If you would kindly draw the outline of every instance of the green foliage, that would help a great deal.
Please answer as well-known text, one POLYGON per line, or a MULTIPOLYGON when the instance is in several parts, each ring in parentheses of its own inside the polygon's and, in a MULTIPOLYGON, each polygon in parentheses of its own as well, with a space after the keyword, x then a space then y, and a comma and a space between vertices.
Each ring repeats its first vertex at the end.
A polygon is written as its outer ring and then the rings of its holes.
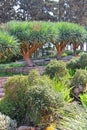
POLYGON ((80 68, 84 69, 87 68, 87 53, 81 53, 80 56, 79 60, 80 68))
POLYGON ((15 119, 19 122, 17 123, 20 123, 25 115, 26 111, 26 102, 27 104, 26 99, 26 93, 28 89, 29 84, 28 82, 28 78, 25 76, 14 76, 10 78, 9 78, 5 84, 4 86, 5 92, 5 97, 1 102, 0 107, 0 111, 5 114, 9 116, 13 119, 15 119))
POLYGON ((49 77, 45 75, 44 76, 40 76, 39 72, 35 69, 34 69, 31 71, 30 72, 28 76, 29 85, 31 86, 38 85, 45 86, 49 86, 50 87, 51 85, 51 88, 53 84, 49 77))
POLYGON ((70 60, 67 64, 67 68, 70 69, 76 70, 77 69, 81 69, 79 68, 83 69, 87 68, 87 53, 82 53, 79 58, 74 58, 70 60))
POLYGON ((13 66, 13 68, 18 67, 22 67, 26 65, 24 63, 12 62, 13 63, 4 64, 0 64, 0 69, 12 68, 13 66))
POLYGON ((52 81, 46 76, 40 76, 36 70, 32 70, 29 74, 28 76, 14 76, 8 79, 4 86, 5 90, 5 96, 0 102, 0 111, 5 114, 9 116, 13 119, 16 119, 18 123, 18 124, 25 123, 28 125, 30 125, 30 122, 37 124, 41 125, 39 124, 45 125, 49 124, 55 117, 54 114, 57 108, 59 109, 62 105, 63 107, 64 102, 62 98, 60 93, 54 91, 54 89, 52 85, 52 81), (47 120, 45 122, 45 116, 47 120), (52 117, 52 120, 51 119, 52 117))
POLYGON ((5 95, 7 98, 11 98, 12 100, 16 100, 16 99, 20 101, 22 96, 23 96, 23 93, 25 95, 26 90, 27 92, 28 84, 28 80, 26 76, 14 76, 10 78, 9 78, 5 84, 4 87, 5 91, 5 95))
POLYGON ((84 109, 83 107, 76 103, 71 103, 67 105, 66 103, 65 107, 61 110, 60 114, 61 113, 60 117, 61 115, 60 124, 57 125, 58 129, 63 130, 86 130, 87 128, 87 113, 84 109))
POLYGON ((73 58, 68 62, 67 62, 66 66, 67 68, 75 71, 75 70, 80 68, 79 61, 78 63, 79 59, 80 58, 75 58, 77 57, 73 58))
POLYGON ((73 51, 71 50, 64 50, 64 52, 68 55, 73 55, 73 51))
POLYGON ((87 90, 86 89, 87 79, 87 71, 86 70, 82 70, 80 69, 79 71, 78 69, 72 79, 71 84, 71 86, 75 87, 79 87, 77 88, 82 87, 83 91, 87 90))
POLYGON ((87 93, 84 93, 80 95, 80 99, 84 108, 87 110, 87 93))
POLYGON ((72 88, 69 88, 70 80, 70 76, 66 75, 68 76, 65 77, 61 80, 54 79, 53 82, 54 82, 53 86, 56 92, 60 92, 64 100, 64 101, 68 103, 72 101, 72 97, 71 99, 70 94, 72 88))
POLYGON ((15 54, 19 52, 19 45, 17 39, 13 36, 9 35, 9 33, 5 31, 1 31, 0 29, 0 50, 1 56, 6 55, 9 53, 14 53, 15 54))
POLYGON ((74 76, 75 72, 75 70, 71 69, 69 69, 69 72, 70 76, 74 76))
POLYGON ((85 29, 77 24, 73 23, 63 22, 57 22, 59 23, 55 23, 51 26, 53 26, 51 31, 51 35, 50 36, 52 37, 50 37, 53 41, 54 44, 61 44, 59 43, 64 42, 65 46, 67 43, 78 44, 83 43, 85 40, 87 35, 85 29))
POLYGON ((56 78, 60 79, 67 74, 67 71, 65 63, 62 61, 52 60, 47 66, 45 71, 45 75, 46 73, 49 77, 50 75, 50 78, 58 77, 56 78))
POLYGON ((39 22, 35 21, 31 22, 22 22, 16 21, 12 21, 7 23, 8 29, 8 30, 11 34, 16 36, 20 41, 24 43, 28 43, 32 45, 33 44, 41 44, 46 43, 47 39, 48 27, 48 23, 46 22, 39 22))
POLYGON ((9 117, 1 113, 0 114, 0 130, 16 130, 17 125, 15 120, 13 120, 9 117))
POLYGON ((62 55, 62 57, 66 57, 67 55, 67 53, 63 52, 62 55))
POLYGON ((41 86, 41 85, 39 86, 33 86, 29 89, 28 93, 27 106, 28 107, 27 112, 27 122, 30 118, 30 121, 32 121, 36 124, 40 125, 44 125, 46 126, 50 123, 55 119, 55 114, 56 110, 57 110, 61 109, 59 108, 62 107, 64 103, 60 93, 54 91, 52 87, 49 87, 49 85, 44 86, 46 85, 41 86))

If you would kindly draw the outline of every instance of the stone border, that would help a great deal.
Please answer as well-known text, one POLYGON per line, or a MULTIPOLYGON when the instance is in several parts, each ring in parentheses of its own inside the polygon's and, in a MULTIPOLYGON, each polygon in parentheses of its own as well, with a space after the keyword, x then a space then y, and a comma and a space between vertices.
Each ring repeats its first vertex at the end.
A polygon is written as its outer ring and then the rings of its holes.
POLYGON ((15 74, 27 74, 31 71, 29 70, 37 69, 41 75, 44 71, 45 69, 45 67, 41 66, 36 66, 34 67, 22 67, 12 68, 0 69, 1 74, 3 72, 7 72, 15 74))

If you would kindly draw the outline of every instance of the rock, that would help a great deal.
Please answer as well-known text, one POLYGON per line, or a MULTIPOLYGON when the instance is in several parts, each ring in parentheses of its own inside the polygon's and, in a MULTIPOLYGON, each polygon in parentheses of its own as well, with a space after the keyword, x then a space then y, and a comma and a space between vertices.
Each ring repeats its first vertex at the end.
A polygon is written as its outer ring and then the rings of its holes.
POLYGON ((21 126, 17 129, 20 130, 35 130, 35 127, 23 126, 21 126))

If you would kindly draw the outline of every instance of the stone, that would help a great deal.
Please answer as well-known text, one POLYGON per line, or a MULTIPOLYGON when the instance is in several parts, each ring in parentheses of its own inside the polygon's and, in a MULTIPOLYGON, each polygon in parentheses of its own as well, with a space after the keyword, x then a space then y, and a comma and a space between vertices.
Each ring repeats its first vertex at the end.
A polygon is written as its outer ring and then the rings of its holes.
POLYGON ((23 126, 21 126, 17 129, 20 130, 35 130, 35 127, 23 126))

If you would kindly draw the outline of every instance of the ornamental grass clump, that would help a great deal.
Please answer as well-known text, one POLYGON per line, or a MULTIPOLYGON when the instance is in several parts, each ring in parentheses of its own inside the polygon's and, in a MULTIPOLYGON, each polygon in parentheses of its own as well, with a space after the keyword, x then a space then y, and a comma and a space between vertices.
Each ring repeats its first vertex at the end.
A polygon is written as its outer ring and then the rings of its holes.
POLYGON ((60 124, 58 119, 57 128, 59 130, 87 130, 87 113, 83 107, 77 103, 76 102, 72 102, 74 103, 67 104, 61 109, 60 116, 60 124))

